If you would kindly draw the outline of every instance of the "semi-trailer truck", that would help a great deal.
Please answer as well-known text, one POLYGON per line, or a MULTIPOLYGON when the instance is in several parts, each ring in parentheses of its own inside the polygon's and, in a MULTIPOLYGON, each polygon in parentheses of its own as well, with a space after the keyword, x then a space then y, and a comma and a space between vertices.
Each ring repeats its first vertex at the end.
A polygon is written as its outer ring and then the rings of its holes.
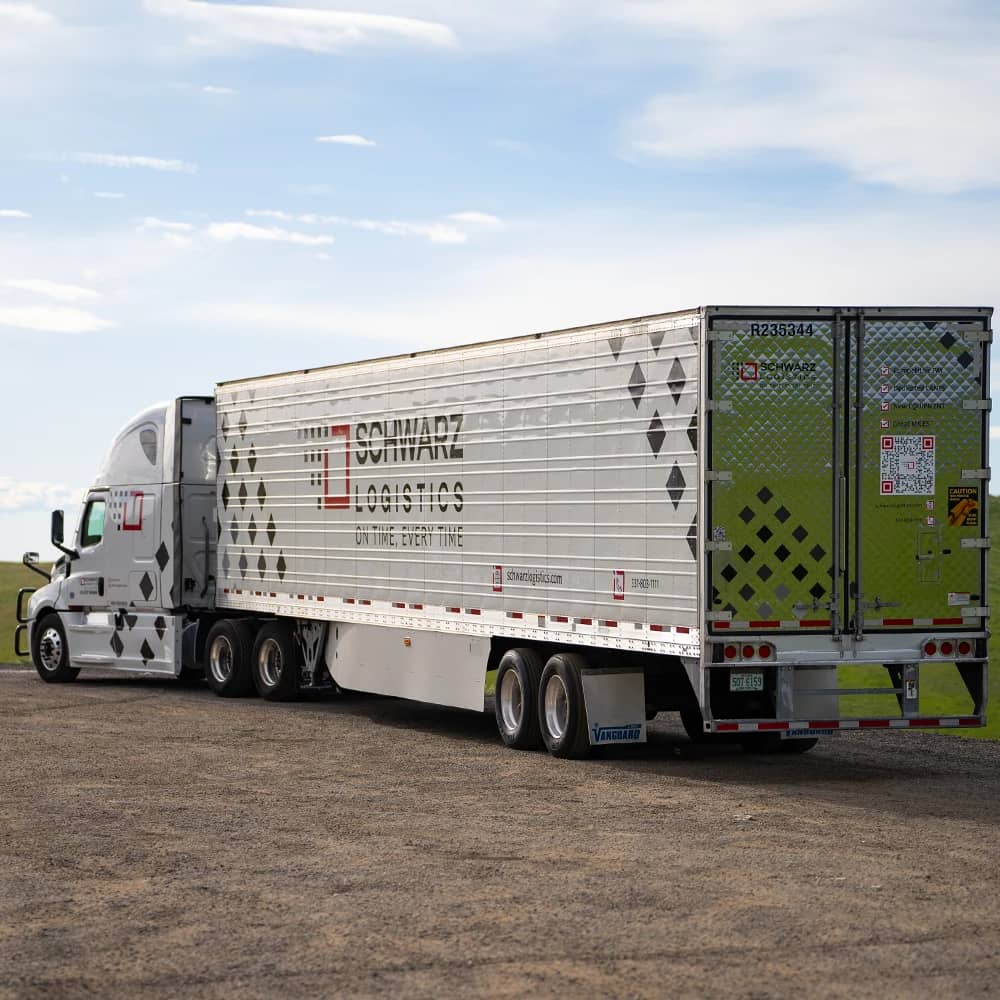
POLYGON ((490 691, 502 742, 521 750, 544 745, 555 756, 585 756, 594 746, 645 741, 647 723, 658 711, 678 711, 692 739, 723 735, 760 750, 801 752, 823 735, 848 730, 982 726, 987 704, 987 523, 990 308, 712 306, 456 347, 218 383, 213 396, 183 397, 142 411, 114 439, 70 535, 54 511, 50 539, 63 552, 50 573, 41 587, 18 594, 16 651, 31 656, 43 681, 64 682, 91 668, 203 677, 218 695, 290 700, 312 690, 354 689, 484 712, 490 691), (929 664, 954 663, 970 699, 966 714, 944 717, 922 710, 921 689, 929 664), (838 668, 853 664, 881 664, 890 685, 863 690, 840 685, 838 668), (842 698, 857 693, 880 693, 885 710, 863 718, 841 712, 842 698))

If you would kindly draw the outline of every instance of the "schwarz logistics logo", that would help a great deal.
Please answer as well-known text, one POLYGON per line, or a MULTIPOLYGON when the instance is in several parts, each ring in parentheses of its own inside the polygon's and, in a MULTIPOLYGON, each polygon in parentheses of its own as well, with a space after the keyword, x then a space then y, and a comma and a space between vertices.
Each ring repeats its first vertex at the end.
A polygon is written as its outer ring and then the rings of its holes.
POLYGON ((636 723, 613 726, 594 725, 591 727, 592 743, 596 744, 614 742, 638 742, 641 737, 641 725, 636 723))
POLYGON ((461 480, 438 476, 432 479, 400 480, 395 474, 390 482, 369 482, 363 491, 357 479, 382 467, 424 463, 443 463, 460 460, 465 456, 460 440, 465 416, 459 413, 418 416, 359 422, 355 424, 316 425, 299 428, 299 436, 308 440, 304 453, 305 462, 319 467, 310 473, 310 484, 322 489, 317 498, 317 508, 331 510, 353 508, 355 512, 411 513, 458 512, 464 507, 464 490, 461 480))

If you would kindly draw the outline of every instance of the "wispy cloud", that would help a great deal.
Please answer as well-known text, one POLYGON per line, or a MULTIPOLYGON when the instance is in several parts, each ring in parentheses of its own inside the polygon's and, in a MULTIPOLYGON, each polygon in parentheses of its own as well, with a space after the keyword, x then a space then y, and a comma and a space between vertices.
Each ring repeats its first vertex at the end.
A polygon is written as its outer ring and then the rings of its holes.
POLYGON ((195 227, 191 223, 176 221, 164 220, 157 217, 147 216, 140 221, 138 229, 143 230, 154 230, 167 231, 177 233, 189 233, 193 231, 195 227))
POLYGON ((363 136, 355 134, 338 134, 334 135, 317 136, 315 140, 318 143, 346 145, 360 147, 372 147, 376 146, 376 142, 363 136))
POLYGON ((100 294, 92 289, 81 286, 56 282, 45 279, 29 278, 9 278, 0 280, 0 286, 7 289, 32 293, 60 302, 71 303, 82 303, 95 302, 100 298, 100 294))
POLYGON ((507 152, 519 154, 528 154, 532 152, 532 147, 527 143, 521 141, 503 138, 497 138, 489 141, 489 145, 493 148, 507 152))
POLYGON ((97 165, 115 168, 141 168, 164 172, 174 172, 192 174, 197 171, 197 165, 177 159, 170 159, 138 155, 128 155, 103 153, 78 152, 69 155, 68 159, 74 162, 87 165, 97 165))
POLYGON ((202 93, 219 96, 235 96, 239 91, 229 87, 213 85, 204 85, 200 88, 202 93))
POLYGON ((10 327, 35 331, 68 334, 78 334, 101 331, 114 325, 89 311, 63 306, 35 305, 22 306, 0 307, 0 328, 10 327))
POLYGON ((49 510, 74 505, 79 502, 83 489, 73 488, 63 483, 58 483, 31 481, 19 481, 9 477, 0 477, 0 511, 7 513, 24 510, 49 510))
POLYGON ((8 209, 0 209, 0 219, 27 219, 31 218, 31 215, 23 210, 6 208, 8 209))
POLYGON ((56 18, 50 13, 30 3, 22 2, 0 2, 0 22, 5 21, 11 22, 15 25, 42 27, 56 23, 56 18))
POLYGON ((145 8, 154 14, 177 19, 192 26, 195 41, 201 44, 266 45, 300 49, 317 53, 334 53, 349 47, 394 42, 413 43, 437 47, 450 47, 458 43, 455 34, 447 25, 427 20, 358 12, 326 10, 303 7, 210 3, 199 0, 145 0, 145 8))
POLYGON ((123 199, 126 197, 124 193, 120 192, 104 191, 95 191, 93 194, 95 198, 106 200, 118 200, 123 199))
POLYGON ((211 223, 205 230, 207 237, 217 242, 227 243, 239 240, 285 243, 309 247, 329 245, 334 242, 334 237, 327 235, 316 235, 293 231, 277 227, 265 227, 239 222, 211 223))
POLYGON ((493 229, 498 229, 503 227, 503 223, 501 219, 494 215, 478 211, 465 211, 451 214, 447 218, 452 221, 461 224, 493 229))

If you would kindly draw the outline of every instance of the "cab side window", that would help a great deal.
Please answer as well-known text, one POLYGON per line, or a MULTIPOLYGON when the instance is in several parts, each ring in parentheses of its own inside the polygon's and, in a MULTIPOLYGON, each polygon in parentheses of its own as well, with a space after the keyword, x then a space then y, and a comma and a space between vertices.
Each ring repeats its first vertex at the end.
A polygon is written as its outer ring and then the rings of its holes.
POLYGON ((90 500, 85 510, 83 518, 83 526, 80 543, 82 548, 90 547, 99 543, 103 539, 105 514, 105 501, 101 499, 90 500))

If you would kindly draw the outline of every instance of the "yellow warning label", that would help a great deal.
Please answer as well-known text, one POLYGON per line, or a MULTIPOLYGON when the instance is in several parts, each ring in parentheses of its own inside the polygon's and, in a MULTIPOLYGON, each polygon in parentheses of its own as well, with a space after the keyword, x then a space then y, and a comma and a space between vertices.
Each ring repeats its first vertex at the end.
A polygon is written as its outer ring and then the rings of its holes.
POLYGON ((948 502, 948 525, 952 527, 971 527, 978 526, 978 514, 979 510, 978 497, 978 488, 974 486, 957 486, 948 488, 947 498, 948 502))

